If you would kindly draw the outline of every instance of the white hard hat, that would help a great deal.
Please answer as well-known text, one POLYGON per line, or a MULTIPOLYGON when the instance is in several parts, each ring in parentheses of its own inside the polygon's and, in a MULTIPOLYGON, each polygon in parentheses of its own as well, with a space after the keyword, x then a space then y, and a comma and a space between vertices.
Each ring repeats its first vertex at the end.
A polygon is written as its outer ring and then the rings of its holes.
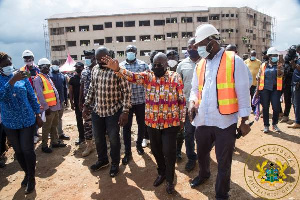
POLYGON ((275 54, 279 55, 281 53, 274 47, 270 47, 267 51, 267 55, 275 54))
POLYGON ((34 56, 34 54, 29 50, 25 50, 22 54, 22 58, 29 56, 35 57, 34 56))
POLYGON ((46 58, 41 58, 38 62, 39 67, 41 65, 50 65, 50 61, 46 58))
POLYGON ((219 35, 220 33, 218 31, 213 25, 209 24, 203 24, 199 26, 198 26, 196 30, 195 37, 195 43, 198 43, 202 41, 208 37, 214 35, 219 35))

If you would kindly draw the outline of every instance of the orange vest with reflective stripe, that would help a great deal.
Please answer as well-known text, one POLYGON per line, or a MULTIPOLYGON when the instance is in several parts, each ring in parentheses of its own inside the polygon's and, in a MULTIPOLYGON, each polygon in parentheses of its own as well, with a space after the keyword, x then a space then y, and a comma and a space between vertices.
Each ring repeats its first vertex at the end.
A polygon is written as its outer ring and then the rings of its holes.
MULTIPOLYGON (((267 66, 266 62, 265 64, 264 62, 261 66, 261 72, 259 86, 259 90, 263 90, 264 88, 265 72, 265 70, 267 66)), ((278 77, 277 75, 277 90, 282 90, 282 85, 283 79, 282 77, 278 77)))
POLYGON ((57 104, 57 101, 55 93, 51 84, 50 81, 41 74, 36 75, 39 76, 41 79, 43 83, 43 92, 44 98, 47 103, 49 107, 54 106, 57 104))
MULTIPOLYGON (((232 114, 238 112, 238 103, 237 96, 235 90, 235 82, 234 78, 235 64, 235 53, 230 51, 224 51, 220 63, 217 74, 216 82, 217 86, 217 97, 218 107, 220 114, 225 115, 232 114)), ((199 87, 198 97, 198 102, 200 106, 202 96, 202 92, 205 81, 206 59, 201 59, 197 65, 198 89, 199 87)))

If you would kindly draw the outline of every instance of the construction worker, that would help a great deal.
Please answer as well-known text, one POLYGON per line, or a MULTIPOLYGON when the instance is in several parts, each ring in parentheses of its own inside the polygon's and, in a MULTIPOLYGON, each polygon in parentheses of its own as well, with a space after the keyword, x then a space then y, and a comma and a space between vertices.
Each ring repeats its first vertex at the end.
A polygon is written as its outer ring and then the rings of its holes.
POLYGON ((216 199, 228 199, 229 197, 232 157, 235 145, 238 116, 242 117, 241 124, 239 128, 244 136, 250 132, 250 127, 246 122, 251 112, 250 101, 249 83, 248 74, 247 67, 241 58, 231 51, 226 51, 220 47, 219 38, 219 33, 213 25, 209 24, 203 24, 197 28, 195 36, 195 47, 197 47, 198 53, 202 59, 198 62, 193 75, 191 92, 189 100, 189 111, 190 119, 196 128, 195 136, 197 144, 197 151, 199 167, 199 174, 190 184, 192 188, 202 184, 210 177, 210 152, 214 142, 216 156, 218 164, 218 172, 215 187, 216 195, 216 199))
POLYGON ((58 131, 57 131, 59 120, 59 111, 61 107, 59 95, 55 86, 50 78, 49 74, 50 70, 50 62, 47 58, 43 58, 39 60, 38 65, 41 73, 36 76, 33 82, 35 91, 41 106, 41 112, 45 112, 46 121, 42 127, 42 151, 45 153, 52 153, 52 149, 48 147, 48 136, 50 132, 52 148, 64 147, 67 145, 62 143, 58 140, 58 131))

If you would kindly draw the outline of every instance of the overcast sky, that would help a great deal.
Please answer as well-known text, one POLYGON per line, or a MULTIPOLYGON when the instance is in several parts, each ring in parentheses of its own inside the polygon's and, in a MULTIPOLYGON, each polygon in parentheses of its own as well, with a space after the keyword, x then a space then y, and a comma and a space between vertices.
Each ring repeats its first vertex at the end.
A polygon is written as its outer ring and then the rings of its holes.
POLYGON ((22 52, 26 49, 32 50, 35 55, 36 62, 45 55, 43 24, 46 23, 46 18, 54 14, 60 13, 81 12, 85 12, 99 10, 108 10, 130 8, 135 9, 140 8, 171 7, 196 6, 232 7, 239 7, 248 6, 276 18, 277 22, 275 29, 276 33, 276 40, 273 45, 280 50, 284 50, 293 44, 300 44, 300 0, 228 0, 224 1, 220 0, 191 0, 187 1, 177 0, 129 0, 125 1, 111 0, 106 1, 86 0, 0 0, 0 50, 7 53, 13 58, 13 62, 16 67, 24 64, 21 58, 22 52))

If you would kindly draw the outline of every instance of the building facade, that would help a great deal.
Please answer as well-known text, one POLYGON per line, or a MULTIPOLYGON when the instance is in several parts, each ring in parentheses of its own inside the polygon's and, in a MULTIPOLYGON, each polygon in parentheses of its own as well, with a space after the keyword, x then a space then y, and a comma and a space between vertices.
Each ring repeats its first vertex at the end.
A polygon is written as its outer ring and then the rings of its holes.
POLYGON ((215 26, 220 33, 222 47, 231 44, 237 45, 238 55, 247 54, 253 49, 257 50, 258 57, 261 57, 263 51, 270 47, 273 39, 273 18, 267 15, 248 7, 186 7, 184 8, 175 8, 139 9, 135 12, 128 10, 115 11, 110 13, 102 12, 59 14, 54 15, 48 18, 48 24, 50 51, 52 60, 56 59, 63 63, 69 53, 74 60, 79 61, 84 61, 83 50, 97 49, 98 47, 103 45, 114 51, 116 58, 120 61, 125 60, 125 49, 127 45, 132 44, 138 47, 138 51, 137 58, 149 62, 149 52, 155 50, 166 53, 170 50, 175 50, 179 52, 180 58, 184 58, 188 39, 194 36, 197 27, 202 24, 209 23, 215 26))

